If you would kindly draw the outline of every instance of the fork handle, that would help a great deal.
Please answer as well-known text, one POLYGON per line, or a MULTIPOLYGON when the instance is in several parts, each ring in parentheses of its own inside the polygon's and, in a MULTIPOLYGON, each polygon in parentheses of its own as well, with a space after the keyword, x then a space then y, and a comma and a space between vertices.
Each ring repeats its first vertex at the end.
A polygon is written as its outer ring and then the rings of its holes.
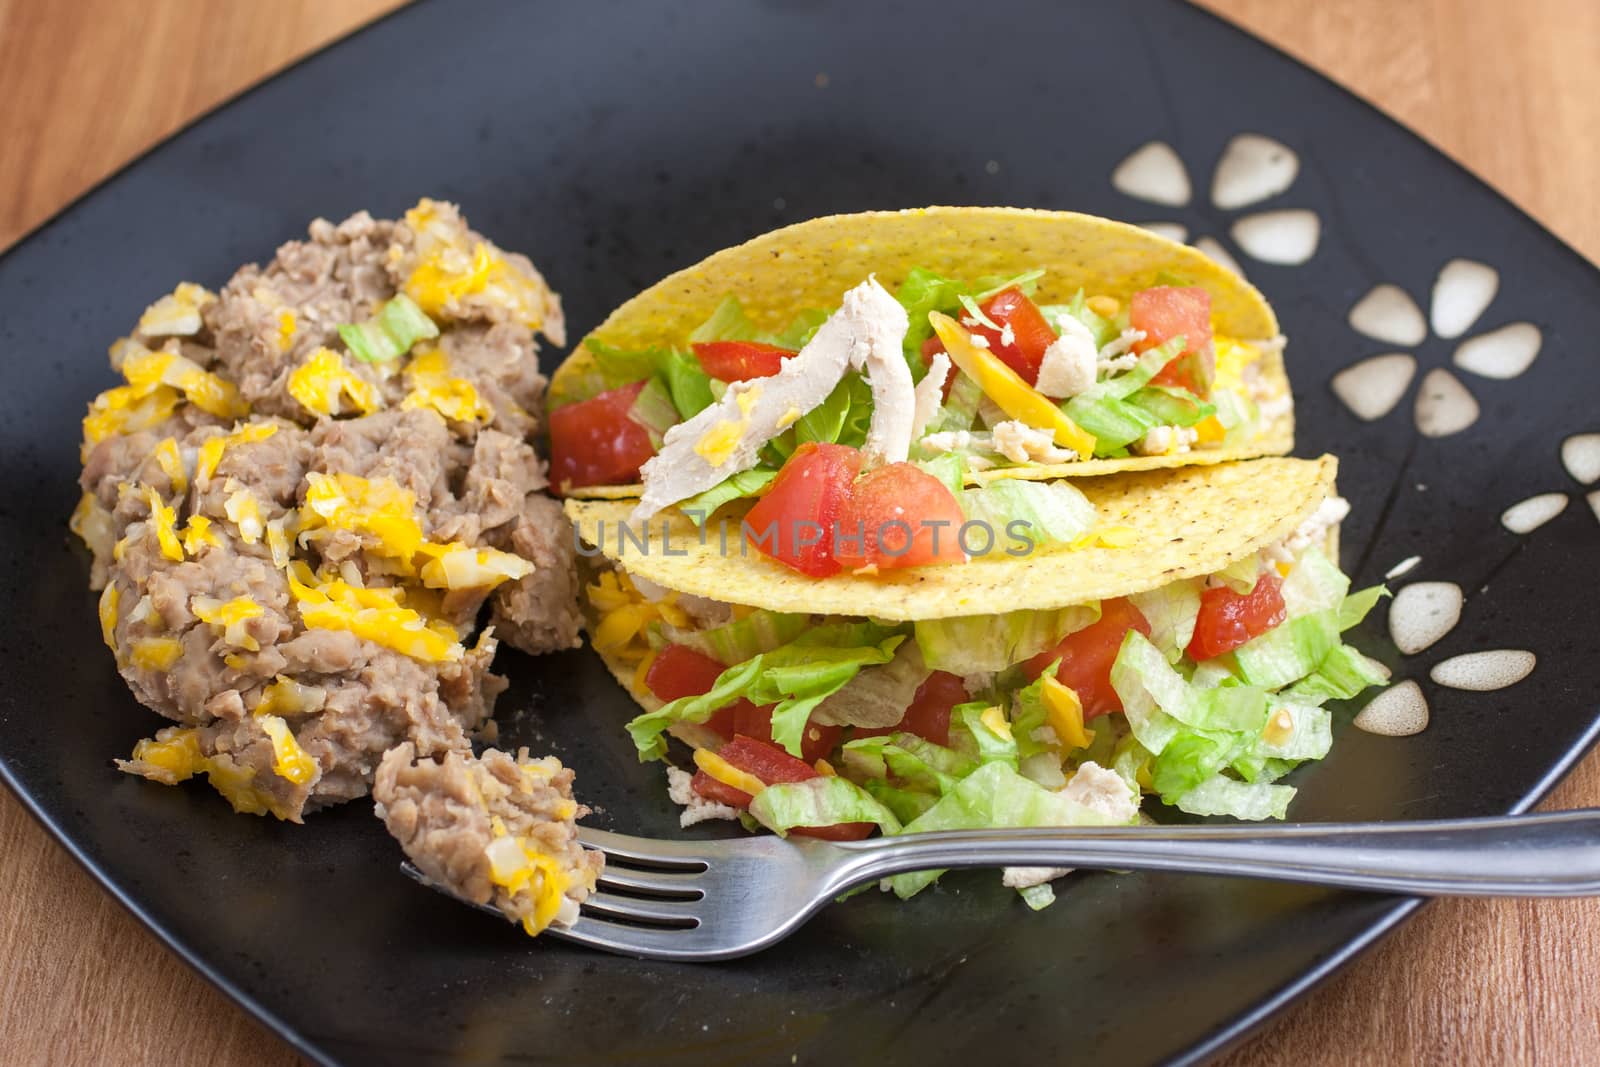
POLYGON ((1250 877, 1415 895, 1562 897, 1600 894, 1600 808, 1554 813, 1459 820, 1350 824, 1296 824, 1273 826, 1098 827, 936 832, 840 844, 852 857, 838 868, 838 891, 895 874, 945 868, 1015 866, 1161 871, 1250 877))

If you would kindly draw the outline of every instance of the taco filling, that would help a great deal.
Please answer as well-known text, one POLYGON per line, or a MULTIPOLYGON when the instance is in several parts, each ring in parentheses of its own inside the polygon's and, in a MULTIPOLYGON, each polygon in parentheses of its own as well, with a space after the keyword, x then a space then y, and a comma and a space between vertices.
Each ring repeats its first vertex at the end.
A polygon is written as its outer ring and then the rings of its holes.
POLYGON ((1240 340, 1218 333, 1212 322, 1210 293, 1198 286, 1161 285, 1137 291, 1128 302, 1079 290, 1066 303, 1046 304, 1033 300, 1043 269, 1006 279, 955 280, 918 267, 891 293, 871 277, 847 292, 836 310, 806 310, 779 332, 758 331, 733 293, 700 328, 645 351, 621 351, 589 338, 597 382, 623 381, 551 412, 552 482, 565 490, 642 481, 641 515, 707 492, 724 501, 757 492, 806 444, 836 444, 863 450, 870 463, 954 456, 974 481, 1016 468, 1218 449, 1247 442, 1290 401, 1279 381, 1259 374, 1261 357, 1282 339, 1240 340))
MULTIPOLYGON (((646 711, 626 726, 642 760, 666 758, 669 734, 691 745, 693 767, 668 768, 670 794, 685 807, 683 822, 735 817, 751 828, 835 839, 947 829, 1135 822, 1144 796, 1191 814, 1282 819, 1296 789, 1280 780, 1298 765, 1325 757, 1332 740, 1329 703, 1386 683, 1388 671, 1341 640, 1385 593, 1381 586, 1356 592, 1328 554, 1347 504, 1323 488, 1246 554, 1224 545, 1229 562, 1199 574, 1130 545, 1134 565, 1174 579, 1124 583, 1130 593, 994 614, 941 614, 911 584, 886 588, 852 614, 799 610, 780 587, 762 599, 790 610, 751 608, 667 585, 661 556, 606 552, 587 588, 590 632, 597 650, 646 711)), ((1146 481, 1150 495, 1093 487, 1087 495, 1060 483, 1035 488, 1076 495, 1081 522, 1100 535, 1120 493, 1152 512, 1166 476, 1124 475, 1146 481)), ((950 590, 1033 568, 1036 583, 1049 584, 1049 563, 1078 555, 1078 571, 1093 570, 1095 558, 1066 544, 1031 560, 975 565, 950 590)), ((1005 875, 1036 907, 1048 902, 1051 872, 1017 869, 1005 875)), ((1277 460, 1243 485, 1313 476, 1305 461, 1277 460)), ((1223 503, 1199 488, 1200 470, 1183 511, 1205 525, 1223 503)), ((587 541, 597 536, 592 516, 615 504, 569 504, 587 541)), ((830 586, 865 579, 842 575, 808 584, 820 609, 835 604, 830 586)), ((908 897, 938 876, 932 873, 893 878, 892 888, 908 897)), ((719 579, 734 597, 742 591, 726 567, 719 579)), ((939 586, 938 570, 903 574, 939 586)), ((1234 468, 1212 468, 1211 480, 1243 476, 1234 468)), ((1181 546, 1188 531, 1174 526, 1169 548, 1181 546)), ((1078 588, 1112 588, 1080 574, 1078 588)))
POLYGON ((550 391, 551 482, 561 493, 595 497, 597 487, 641 497, 639 517, 708 491, 725 500, 753 494, 804 444, 839 444, 863 450, 869 465, 959 456, 968 482, 1089 475, 1285 453, 1292 443, 1292 403, 1275 316, 1257 291, 1192 250, 1121 223, 1068 213, 988 209, 933 208, 817 219, 765 235, 668 277, 613 312, 558 370, 550 391))

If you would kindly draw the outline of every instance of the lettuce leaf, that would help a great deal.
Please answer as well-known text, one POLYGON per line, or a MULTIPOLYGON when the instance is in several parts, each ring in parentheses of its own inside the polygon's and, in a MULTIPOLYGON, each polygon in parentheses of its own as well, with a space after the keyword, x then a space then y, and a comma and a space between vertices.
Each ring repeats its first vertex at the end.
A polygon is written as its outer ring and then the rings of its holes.
POLYGON ((914 625, 914 635, 927 667, 963 676, 1004 670, 1052 647, 1068 634, 1099 621, 1100 609, 1098 602, 1089 606, 1077 606, 1053 610, 1026 610, 986 616, 964 616, 918 621, 914 625))
POLYGON ((707 693, 675 700, 631 720, 627 727, 642 761, 659 758, 665 753, 664 731, 678 722, 703 723, 722 708, 743 697, 760 706, 773 705, 772 732, 774 742, 799 757, 804 726, 815 706, 842 687, 864 666, 887 663, 906 636, 903 630, 868 622, 831 624, 809 628, 793 640, 725 670, 707 693))
MULTIPOLYGON (((946 830, 1055 826, 1106 825, 1107 817, 1059 792, 1045 789, 1018 773, 1011 765, 999 761, 982 764, 921 815, 904 825, 901 834, 946 830)), ((888 880, 891 889, 904 900, 936 881, 943 871, 922 871, 896 876, 888 880)))
POLYGON ((961 490, 958 500, 968 521, 986 524, 994 546, 1010 555, 1026 555, 1038 546, 1069 543, 1095 526, 1097 516, 1094 506, 1076 487, 1065 481, 1047 482, 1002 479, 981 487, 961 490))
POLYGON ((773 784, 754 796, 749 807, 750 812, 760 824, 782 836, 795 827, 819 827, 844 823, 873 822, 887 835, 901 831, 902 822, 888 807, 856 783, 838 776, 820 776, 805 781, 773 784))

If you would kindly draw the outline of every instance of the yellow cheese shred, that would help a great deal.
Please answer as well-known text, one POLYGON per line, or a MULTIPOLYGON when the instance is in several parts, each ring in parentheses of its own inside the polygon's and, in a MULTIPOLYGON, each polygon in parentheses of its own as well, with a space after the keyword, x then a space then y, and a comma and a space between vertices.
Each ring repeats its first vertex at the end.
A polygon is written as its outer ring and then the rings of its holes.
POLYGON ((1094 740, 1094 732, 1085 729, 1082 705, 1076 691, 1049 675, 1043 677, 1041 694, 1048 722, 1066 751, 1087 747, 1094 740))
POLYGON ((314 415, 331 416, 356 411, 363 415, 371 414, 383 405, 374 386, 357 375, 346 366, 338 353, 325 347, 318 347, 306 362, 289 374, 287 388, 292 397, 314 415))
POLYGON ((712 778, 724 784, 753 796, 766 789, 766 783, 754 775, 735 767, 710 749, 700 748, 694 751, 694 761, 697 767, 712 778))

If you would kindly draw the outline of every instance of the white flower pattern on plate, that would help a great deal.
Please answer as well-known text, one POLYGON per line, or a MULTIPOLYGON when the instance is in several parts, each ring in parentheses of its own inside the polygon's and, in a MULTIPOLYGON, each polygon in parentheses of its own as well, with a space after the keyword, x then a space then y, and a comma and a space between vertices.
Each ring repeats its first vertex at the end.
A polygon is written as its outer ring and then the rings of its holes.
MULTIPOLYGON (((1219 211, 1231 213, 1269 199, 1289 189, 1299 173, 1299 158, 1293 150, 1271 138, 1255 133, 1240 133, 1228 141, 1214 173, 1210 193, 1211 204, 1219 211)), ((1283 265, 1301 265, 1314 255, 1320 239, 1320 218, 1310 210, 1290 208, 1253 212, 1236 219, 1229 228, 1232 241, 1245 255, 1262 262, 1283 265)), ((1163 141, 1151 141, 1136 149, 1112 171, 1111 185, 1126 196, 1167 207, 1186 208, 1193 198, 1189 173, 1178 153, 1163 141)), ((1244 274, 1237 260, 1220 239, 1203 233, 1193 242, 1196 248, 1235 273, 1244 274)), ((1187 241, 1191 227, 1181 222, 1160 221, 1144 223, 1147 228, 1177 241, 1187 241)))
MULTIPOLYGON (((1499 276, 1492 266, 1458 257, 1443 265, 1433 286, 1428 319, 1405 289, 1390 283, 1376 285, 1351 308, 1347 319, 1354 330, 1373 340, 1412 349, 1428 338, 1430 322, 1435 336, 1451 341, 1470 332, 1497 295, 1499 276)), ((1412 351, 1397 351, 1367 357, 1336 373, 1330 382, 1333 391, 1351 412, 1364 421, 1374 421, 1387 415, 1403 398, 1419 367, 1412 351)), ((1451 358, 1457 368, 1485 380, 1506 380, 1524 373, 1538 356, 1542 343, 1542 331, 1530 322, 1514 321, 1460 341, 1451 358)), ((1464 383, 1446 367, 1436 367, 1425 372, 1418 390, 1412 414, 1418 431, 1428 437, 1447 437, 1470 427, 1480 415, 1479 403, 1464 383)))

